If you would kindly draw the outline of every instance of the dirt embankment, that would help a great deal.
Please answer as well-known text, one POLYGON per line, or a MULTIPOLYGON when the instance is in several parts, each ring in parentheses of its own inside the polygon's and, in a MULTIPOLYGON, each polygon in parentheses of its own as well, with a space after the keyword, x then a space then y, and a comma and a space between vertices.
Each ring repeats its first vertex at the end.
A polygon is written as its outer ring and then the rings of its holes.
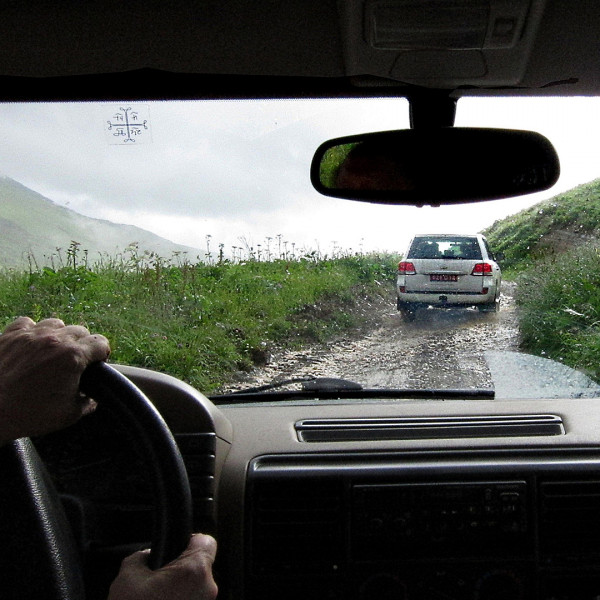
POLYGON ((392 297, 383 297, 362 308, 365 326, 332 343, 312 346, 301 351, 285 352, 273 357, 266 366, 248 375, 243 382, 228 389, 236 389, 269 383, 275 380, 307 376, 344 378, 359 382, 367 387, 420 388, 491 388, 490 373, 482 354, 487 350, 517 350, 519 341, 516 309, 513 296, 514 284, 504 281, 500 313, 480 313, 475 310, 445 310, 433 309, 421 310, 414 322, 405 324, 397 311, 392 297))

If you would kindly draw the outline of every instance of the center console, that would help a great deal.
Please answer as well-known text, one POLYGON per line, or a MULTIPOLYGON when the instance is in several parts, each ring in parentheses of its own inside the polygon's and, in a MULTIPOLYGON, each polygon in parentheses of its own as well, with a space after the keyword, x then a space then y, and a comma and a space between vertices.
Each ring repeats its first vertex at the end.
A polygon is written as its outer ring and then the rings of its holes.
POLYGON ((600 596, 600 464, 582 454, 557 459, 540 453, 529 456, 495 456, 446 457, 418 455, 344 455, 266 456, 253 460, 248 473, 246 589, 252 599, 287 598, 380 600, 393 599, 520 600, 592 600, 600 596))

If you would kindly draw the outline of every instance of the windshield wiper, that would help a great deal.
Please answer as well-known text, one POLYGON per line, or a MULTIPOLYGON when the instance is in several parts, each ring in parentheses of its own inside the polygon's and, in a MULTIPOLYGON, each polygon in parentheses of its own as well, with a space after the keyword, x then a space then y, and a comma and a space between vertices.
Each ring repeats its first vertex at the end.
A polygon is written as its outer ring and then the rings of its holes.
POLYGON ((259 386, 209 397, 217 403, 234 403, 274 401, 308 398, 325 400, 330 399, 422 399, 441 400, 460 399, 469 400, 492 399, 496 396, 493 389, 375 389, 364 388, 361 384, 343 379, 323 377, 303 377, 291 379, 282 380, 259 386), (291 384, 301 384, 301 389, 289 390, 277 390, 291 384))
POLYGON ((238 390, 224 395, 216 396, 219 398, 232 395, 254 394, 283 387, 294 384, 300 383, 303 391, 330 391, 353 390, 363 390, 362 386, 355 382, 348 380, 336 378, 307 376, 303 377, 274 381, 265 385, 238 390))

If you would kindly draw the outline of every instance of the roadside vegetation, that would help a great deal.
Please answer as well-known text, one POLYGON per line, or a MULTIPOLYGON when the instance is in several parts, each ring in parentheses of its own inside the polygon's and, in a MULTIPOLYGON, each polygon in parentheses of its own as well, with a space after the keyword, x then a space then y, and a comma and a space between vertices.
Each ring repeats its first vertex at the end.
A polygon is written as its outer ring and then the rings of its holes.
POLYGON ((235 259, 225 259, 222 249, 215 258, 209 253, 208 260, 193 262, 180 254, 168 260, 152 254, 140 254, 134 244, 119 257, 103 257, 91 264, 85 251, 74 241, 65 253, 58 252, 49 262, 50 266, 38 266, 30 256, 30 268, 24 271, 8 270, 0 273, 0 325, 4 326, 18 315, 26 315, 35 320, 56 316, 67 322, 84 324, 91 331, 103 333, 109 338, 113 350, 112 361, 159 370, 180 378, 206 393, 216 390, 240 372, 265 363, 274 348, 296 346, 302 343, 326 340, 342 331, 358 326, 356 304, 378 293, 390 293, 398 258, 389 256, 343 253, 333 258, 321 257, 314 253, 299 257, 286 255, 259 260, 255 251, 242 258, 239 248, 235 259))
POLYGON ((505 255, 501 264, 506 274, 517 281, 517 301, 520 307, 520 327, 523 350, 559 361, 584 371, 594 379, 600 382, 600 246, 598 239, 600 228, 600 179, 536 205, 513 216, 496 223, 485 232, 494 250, 505 255))

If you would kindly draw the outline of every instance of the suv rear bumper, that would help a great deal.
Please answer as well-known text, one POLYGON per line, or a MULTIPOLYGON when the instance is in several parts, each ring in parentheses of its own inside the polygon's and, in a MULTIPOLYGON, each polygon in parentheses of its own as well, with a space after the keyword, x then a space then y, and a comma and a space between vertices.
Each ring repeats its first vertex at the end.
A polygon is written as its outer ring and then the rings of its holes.
POLYGON ((438 291, 416 292, 406 292, 402 293, 398 290, 397 294, 399 302, 426 306, 430 305, 439 306, 468 306, 480 304, 488 304, 494 302, 496 297, 496 286, 490 286, 486 294, 471 292, 456 292, 438 291))

